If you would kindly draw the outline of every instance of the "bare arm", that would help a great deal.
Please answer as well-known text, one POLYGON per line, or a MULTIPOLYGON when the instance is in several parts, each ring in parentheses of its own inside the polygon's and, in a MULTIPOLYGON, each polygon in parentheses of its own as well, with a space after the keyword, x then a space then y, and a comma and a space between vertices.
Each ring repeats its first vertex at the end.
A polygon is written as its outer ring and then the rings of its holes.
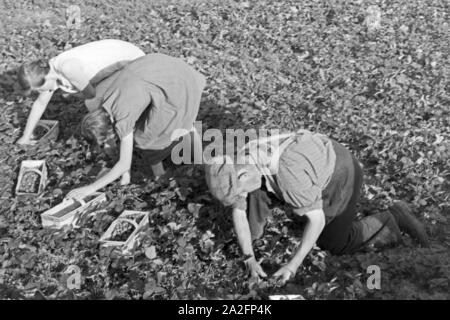
POLYGON ((251 256, 250 258, 246 260, 246 264, 250 270, 251 276, 255 277, 259 276, 266 277, 266 275, 255 258, 252 245, 251 234, 249 225, 246 213, 246 211, 234 208, 233 211, 233 220, 234 226, 237 236, 240 247, 244 255, 251 256))
POLYGON ((291 260, 287 265, 291 270, 296 271, 303 262, 304 258, 306 257, 313 247, 323 230, 325 226, 325 215, 322 209, 313 210, 305 214, 307 216, 308 220, 306 227, 304 231, 301 244, 294 256, 291 260))
POLYGON ((110 171, 91 184, 90 185, 72 190, 66 197, 69 198, 81 199, 90 194, 102 188, 117 179, 121 176, 125 174, 130 170, 132 158, 133 144, 133 133, 130 133, 121 140, 120 145, 120 156, 119 160, 110 171))
POLYGON ((324 228, 325 224, 325 215, 322 209, 317 209, 309 212, 305 214, 308 218, 308 222, 304 231, 301 245, 296 252, 294 256, 289 263, 279 269, 273 276, 276 278, 280 279, 283 284, 296 274, 298 267, 303 263, 304 259, 308 254, 313 247, 324 228))
POLYGON ((120 145, 120 155, 119 160, 109 172, 105 175, 96 181, 92 184, 92 188, 96 190, 100 189, 127 173, 130 169, 132 160, 133 142, 133 133, 130 133, 121 140, 120 145))
POLYGON ((46 91, 40 93, 38 97, 33 104, 30 113, 28 117, 27 123, 22 136, 16 143, 23 144, 27 144, 31 143, 32 134, 37 124, 45 110, 52 96, 54 91, 46 91))
POLYGON ((234 208, 233 211, 233 221, 239 244, 244 255, 254 255, 251 238, 251 235, 248 220, 246 215, 246 211, 234 208))

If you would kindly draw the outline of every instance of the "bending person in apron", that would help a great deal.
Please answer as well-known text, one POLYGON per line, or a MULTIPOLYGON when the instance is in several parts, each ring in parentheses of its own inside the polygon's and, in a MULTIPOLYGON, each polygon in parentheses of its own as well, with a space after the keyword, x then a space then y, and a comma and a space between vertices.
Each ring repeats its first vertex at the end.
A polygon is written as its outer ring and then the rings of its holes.
POLYGON ((321 248, 337 255, 351 253, 369 247, 380 247, 395 244, 401 241, 400 229, 415 238, 423 245, 428 245, 428 239, 423 226, 413 215, 405 202, 397 201, 388 210, 367 216, 359 221, 355 221, 363 178, 363 173, 359 162, 345 147, 327 137, 304 130, 296 133, 275 136, 269 139, 251 141, 238 153, 235 165, 228 156, 214 158, 206 168, 206 179, 211 193, 225 205, 233 208, 233 220, 239 243, 252 276, 267 276, 253 255, 252 240, 262 237, 267 218, 270 214, 271 194, 291 206, 295 214, 307 217, 307 222, 300 245, 290 261, 275 273, 274 277, 279 278, 284 282, 293 277, 316 242, 321 248))
MULTIPOLYGON (((154 175, 159 176, 165 172, 161 161, 171 155, 171 151, 180 139, 196 137, 194 125, 199 109, 201 97, 205 84, 205 77, 182 60, 162 54, 149 54, 132 62, 119 71, 104 80, 104 91, 96 93, 102 98, 98 100, 99 106, 85 116, 81 125, 81 134, 99 147, 106 149, 115 148, 116 137, 120 140, 119 155, 119 160, 109 172, 90 185, 72 190, 66 197, 80 199, 102 188, 122 176, 122 184, 128 183, 134 144, 138 148, 144 150, 144 156, 152 168, 154 175)), ((201 155, 201 144, 198 139, 193 147, 198 147, 194 152, 200 153, 197 157, 201 155)))
POLYGON ((32 106, 23 135, 16 143, 21 144, 33 144, 33 132, 55 91, 60 89, 67 94, 80 94, 85 100, 86 107, 90 110, 99 104, 95 102, 97 85, 101 81, 130 62, 145 55, 143 51, 131 43, 119 40, 108 39, 93 42, 76 47, 62 53, 48 61, 41 60, 25 63, 19 68, 18 81, 23 93, 27 95, 32 91, 36 91, 40 94, 32 106))

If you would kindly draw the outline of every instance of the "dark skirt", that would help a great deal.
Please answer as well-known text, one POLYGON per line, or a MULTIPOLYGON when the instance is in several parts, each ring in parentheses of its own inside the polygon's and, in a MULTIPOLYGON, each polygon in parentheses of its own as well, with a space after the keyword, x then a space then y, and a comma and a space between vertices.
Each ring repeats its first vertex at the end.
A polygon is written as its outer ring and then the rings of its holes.
POLYGON ((317 244, 322 248, 330 251, 335 254, 340 254, 351 251, 362 243, 359 234, 353 229, 353 223, 357 214, 357 205, 359 201, 363 182, 363 172, 358 160, 351 154, 349 150, 337 142, 333 141, 333 145, 336 155, 336 162, 334 171, 331 180, 323 191, 322 195, 323 201, 323 208, 326 218, 326 225, 319 238, 317 244))
POLYGON ((165 148, 160 150, 147 150, 138 148, 140 152, 141 152, 146 163, 152 166, 157 164, 168 158, 171 154, 173 148, 179 143, 182 138, 180 138, 173 142, 172 143, 172 144, 165 148))

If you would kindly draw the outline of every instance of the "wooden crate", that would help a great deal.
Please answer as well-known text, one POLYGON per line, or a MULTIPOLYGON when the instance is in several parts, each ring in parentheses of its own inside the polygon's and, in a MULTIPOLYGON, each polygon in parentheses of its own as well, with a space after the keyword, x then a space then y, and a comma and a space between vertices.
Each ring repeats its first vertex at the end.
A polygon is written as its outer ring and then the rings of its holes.
POLYGON ((101 237, 99 241, 101 242, 103 246, 108 247, 113 246, 121 248, 123 253, 129 252, 134 248, 135 242, 139 233, 148 225, 149 221, 148 216, 149 212, 140 211, 124 210, 117 219, 113 221, 109 227, 101 237), (116 227, 123 221, 126 221, 134 226, 134 231, 130 234, 126 240, 120 241, 111 240, 116 227), (139 222, 137 222, 130 217, 135 216, 140 218, 139 222))
POLYGON ((41 219, 43 227, 60 229, 61 228, 68 225, 76 226, 74 222, 78 216, 82 214, 88 210, 93 208, 106 201, 106 194, 97 192, 83 199, 83 201, 79 202, 73 199, 66 199, 62 202, 56 206, 48 210, 41 214, 41 219))
POLYGON ((29 196, 31 195, 35 196, 39 195, 43 192, 47 182, 47 169, 46 165, 45 160, 26 160, 22 161, 17 181, 15 192, 16 196, 25 195, 29 196), (20 188, 22 183, 22 180, 27 172, 33 172, 39 175, 39 184, 38 189, 34 192, 28 192, 24 191, 20 188))
POLYGON ((36 128, 40 126, 45 128, 48 130, 47 131, 44 136, 43 136, 38 140, 37 141, 38 144, 50 141, 54 141, 57 139, 59 132, 59 121, 55 120, 40 120, 37 125, 36 128))

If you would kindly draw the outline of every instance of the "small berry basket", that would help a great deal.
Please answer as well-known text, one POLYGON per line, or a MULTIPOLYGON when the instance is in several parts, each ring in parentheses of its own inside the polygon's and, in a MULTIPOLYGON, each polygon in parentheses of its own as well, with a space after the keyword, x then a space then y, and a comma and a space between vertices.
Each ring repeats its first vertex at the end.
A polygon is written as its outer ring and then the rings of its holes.
POLYGON ((149 223, 148 212, 124 210, 116 220, 114 220, 99 240, 105 248, 111 246, 120 247, 124 253, 133 249, 139 234, 149 223))
POLYGON ((74 199, 66 199, 62 202, 56 206, 48 210, 41 214, 41 218, 43 227, 59 229, 65 226, 70 225, 77 227, 74 223, 80 215, 90 210, 95 210, 98 206, 106 201, 106 195, 103 193, 98 193, 98 192, 84 198, 83 200, 79 202, 74 199))
POLYGON ((53 120, 40 120, 37 125, 34 131, 33 132, 33 139, 37 141, 38 144, 41 143, 45 142, 54 141, 57 139, 59 132, 59 121, 53 120))
POLYGON ((47 179, 47 170, 45 160, 25 160, 21 162, 21 166, 18 177, 15 193, 18 196, 24 195, 31 196, 29 195, 35 196, 39 195, 43 192, 46 185, 47 179))

